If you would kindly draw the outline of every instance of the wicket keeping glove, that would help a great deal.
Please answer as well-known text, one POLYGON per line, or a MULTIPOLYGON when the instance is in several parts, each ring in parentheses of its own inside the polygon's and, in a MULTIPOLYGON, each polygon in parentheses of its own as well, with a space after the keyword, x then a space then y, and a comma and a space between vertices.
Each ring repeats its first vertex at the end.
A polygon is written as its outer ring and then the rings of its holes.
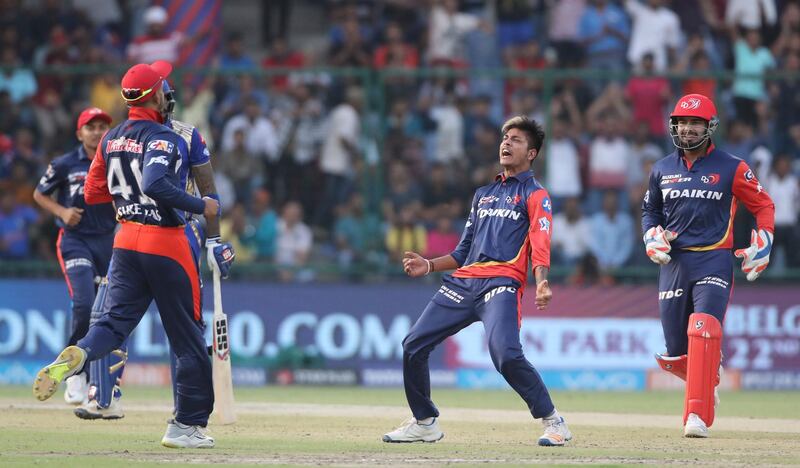
POLYGON ((666 265, 672 260, 668 254, 671 250, 670 242, 677 237, 677 233, 663 229, 661 225, 648 229, 643 238, 648 256, 654 263, 661 265, 666 265))
POLYGON ((212 271, 218 272, 222 278, 227 278, 235 257, 234 247, 229 243, 222 243, 219 237, 211 237, 206 240, 207 258, 207 262, 212 271))
POLYGON ((741 268, 746 275, 747 281, 753 281, 758 278, 768 265, 773 241, 773 234, 763 229, 756 231, 754 228, 751 233, 751 245, 745 249, 739 249, 734 252, 735 256, 743 259, 741 268))

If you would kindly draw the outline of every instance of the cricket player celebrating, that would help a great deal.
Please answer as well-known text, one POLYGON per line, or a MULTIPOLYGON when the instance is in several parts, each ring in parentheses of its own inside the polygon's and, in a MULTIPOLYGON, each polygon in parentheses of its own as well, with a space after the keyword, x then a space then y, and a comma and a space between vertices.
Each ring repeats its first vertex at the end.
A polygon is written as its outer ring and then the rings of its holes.
POLYGON ((657 354, 656 359, 661 367, 686 381, 684 420, 684 436, 689 437, 708 437, 708 427, 713 425, 721 356, 722 324, 733 285, 732 230, 737 204, 741 201, 756 218, 757 229, 752 232, 750 248, 735 251, 735 256, 743 259, 742 268, 749 281, 754 281, 768 265, 774 230, 774 204, 746 163, 737 157, 715 148, 711 138, 718 125, 717 111, 713 102, 704 95, 689 94, 679 100, 670 116, 669 129, 676 151, 659 161, 653 166, 643 204, 642 224, 646 251, 651 260, 661 266, 659 277, 659 306, 666 345, 666 354, 657 354))
POLYGON ((38 372, 33 387, 34 394, 40 401, 49 398, 62 380, 82 370, 86 362, 98 359, 117 349, 138 324, 151 302, 155 299, 171 347, 177 358, 177 405, 175 418, 169 422, 161 444, 170 447, 203 448, 214 447, 214 439, 204 432, 214 401, 210 361, 201 329, 196 323, 201 320, 199 276, 184 229, 186 212, 202 214, 208 219, 217 218, 219 203, 211 197, 196 198, 185 191, 189 170, 187 145, 179 135, 164 125, 163 109, 166 101, 162 84, 173 68, 169 63, 161 61, 150 64, 136 64, 122 78, 122 94, 130 108, 128 120, 111 130, 103 137, 90 169, 85 188, 85 200, 90 204, 113 201, 121 228, 115 238, 104 314, 90 328, 86 336, 60 353, 55 361, 38 372))
MULTIPOLYGON (((90 107, 80 113, 77 122, 76 135, 81 144, 70 152, 56 158, 51 162, 36 188, 32 197, 38 204, 56 216, 56 222, 60 229, 56 246, 58 259, 66 281, 72 305, 72 329, 67 345, 73 345, 85 335, 89 327, 91 307, 95 297, 96 280, 106 275, 111 257, 114 233, 116 226, 112 204, 108 203, 87 206, 84 200, 84 184, 90 165, 102 136, 108 130, 112 120, 110 115, 98 108, 90 107), (50 196, 57 192, 56 199, 50 196)), ((87 400, 88 388, 86 372, 68 377, 64 396, 67 403, 79 406, 87 400)))
POLYGON ((534 418, 543 420, 544 433, 537 442, 544 446, 563 446, 572 436, 563 418, 558 413, 540 376, 523 354, 519 336, 521 320, 520 300, 527 280, 529 258, 536 278, 536 305, 543 310, 551 300, 552 294, 547 278, 549 272, 552 205, 547 192, 534 178, 530 166, 539 153, 545 136, 540 126, 526 117, 516 116, 502 126, 502 141, 499 148, 499 161, 503 169, 492 184, 480 187, 474 195, 468 220, 459 244, 450 255, 427 259, 414 252, 406 252, 403 261, 404 270, 410 277, 420 277, 435 271, 456 270, 452 275, 446 275, 441 286, 403 341, 403 365, 405 393, 414 417, 398 428, 384 435, 383 442, 436 442, 444 436, 438 425, 439 412, 431 399, 428 362, 431 351, 446 338, 478 320, 483 322, 493 365, 524 400, 534 418))

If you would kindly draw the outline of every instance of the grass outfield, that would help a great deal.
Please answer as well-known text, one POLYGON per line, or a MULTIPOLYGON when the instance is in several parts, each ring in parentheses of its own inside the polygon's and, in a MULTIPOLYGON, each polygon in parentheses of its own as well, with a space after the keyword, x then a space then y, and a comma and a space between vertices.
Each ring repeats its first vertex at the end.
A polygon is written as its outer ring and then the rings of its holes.
POLYGON ((740 466, 800 464, 800 393, 778 392, 726 392, 709 440, 681 438, 682 395, 676 392, 638 393, 556 393, 553 397, 576 437, 568 448, 545 448, 534 445, 542 427, 531 419, 521 401, 512 391, 471 391, 434 389, 433 395, 442 413, 440 421, 446 437, 437 444, 384 444, 379 437, 409 415, 401 389, 288 387, 242 388, 236 391, 239 422, 231 426, 210 426, 218 446, 211 450, 173 450, 159 446, 170 410, 171 397, 168 389, 130 388, 125 390, 126 418, 116 421, 83 421, 74 417, 59 393, 46 403, 36 402, 28 387, 0 387, 0 466, 75 466, 86 467, 213 464, 222 466, 265 465, 405 466, 517 466, 525 464, 570 464, 583 463, 611 465, 632 463, 740 466))

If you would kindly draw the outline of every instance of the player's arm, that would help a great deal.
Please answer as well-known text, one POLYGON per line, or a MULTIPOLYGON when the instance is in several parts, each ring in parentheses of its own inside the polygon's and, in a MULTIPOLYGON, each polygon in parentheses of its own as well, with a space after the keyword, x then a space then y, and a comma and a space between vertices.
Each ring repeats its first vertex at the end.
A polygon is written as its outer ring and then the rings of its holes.
MULTIPOLYGON (((214 179, 214 171, 210 159, 210 153, 204 140, 195 127, 192 132, 191 152, 189 156, 191 167, 191 176, 193 177, 201 197, 209 197, 219 201, 214 179)), ((206 219, 206 229, 207 237, 212 238, 218 238, 220 234, 219 216, 213 216, 206 219)))
POLYGON ((105 141, 105 135, 101 140, 96 151, 95 156, 92 160, 84 185, 84 199, 87 204, 94 204, 109 203, 114 200, 108 188, 107 178, 106 161, 101 149, 105 141))
POLYGON ((66 179, 66 169, 54 160, 48 167, 46 172, 41 178, 33 193, 33 198, 37 204, 62 220, 68 226, 75 226, 80 222, 82 215, 83 209, 75 207, 66 208, 51 197, 55 190, 62 186, 66 179))
POLYGON ((747 164, 742 160, 737 168, 732 185, 732 192, 735 198, 741 201, 745 206, 755 217, 757 228, 751 232, 751 245, 745 249, 739 249, 735 251, 735 256, 743 259, 742 269, 747 275, 748 281, 753 281, 768 267, 774 233, 775 207, 771 198, 761 185, 747 164))
POLYGON ((552 203, 546 190, 540 189, 530 194, 526 202, 529 221, 528 241, 531 247, 530 258, 536 284, 536 295, 535 302, 539 310, 546 308, 552 298, 552 292, 549 286, 548 276, 550 265, 552 225, 552 203))
POLYGON ((180 189, 168 180, 167 175, 172 161, 180 157, 177 152, 178 145, 175 139, 180 137, 171 132, 163 132, 150 139, 145 150, 142 177, 142 192, 159 204, 188 212, 210 216, 215 216, 218 211, 218 203, 214 200, 207 198, 202 199, 191 195, 180 189), (164 142, 163 146, 153 144, 158 141, 164 142))
POLYGON ((426 259, 417 253, 413 252, 404 252, 404 256, 402 261, 404 270, 410 277, 417 277, 426 275, 436 271, 447 271, 459 268, 465 261, 471 247, 474 231, 474 224, 476 220, 476 201, 478 197, 477 191, 472 202, 470 213, 459 243, 455 249, 451 254, 430 259, 426 259))

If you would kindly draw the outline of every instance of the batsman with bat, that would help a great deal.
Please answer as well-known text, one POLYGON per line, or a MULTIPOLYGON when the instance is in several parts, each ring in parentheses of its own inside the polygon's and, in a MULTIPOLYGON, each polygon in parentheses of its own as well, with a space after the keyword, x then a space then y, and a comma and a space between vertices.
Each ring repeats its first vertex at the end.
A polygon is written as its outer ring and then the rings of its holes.
POLYGON ((708 437, 719 400, 717 389, 720 377, 722 325, 733 285, 733 221, 739 201, 756 217, 757 229, 752 232, 750 247, 736 251, 748 281, 754 281, 768 265, 774 230, 775 207, 772 201, 744 160, 716 148, 711 139, 719 123, 714 103, 705 95, 689 94, 679 100, 670 116, 669 129, 676 151, 660 160, 653 166, 643 204, 642 223, 646 251, 651 260, 661 266, 659 276, 659 306, 667 353, 655 355, 661 368, 686 381, 683 422, 685 437, 708 437))
MULTIPOLYGON (((103 357, 119 347, 140 321, 152 300, 156 302, 171 348, 177 357, 175 418, 169 422, 161 444, 168 447, 211 448, 215 440, 204 431, 214 403, 211 367, 201 329, 200 279, 185 231, 185 212, 204 215, 207 220, 219 216, 219 202, 211 197, 198 198, 185 191, 190 166, 186 142, 164 124, 164 110, 167 104, 163 84, 173 68, 170 63, 160 61, 152 64, 138 64, 128 70, 122 80, 122 94, 130 108, 128 120, 108 132, 102 139, 85 184, 85 200, 89 203, 114 201, 121 228, 115 238, 104 313, 77 345, 65 348, 55 361, 38 372, 33 390, 39 400, 50 398, 62 380, 82 370, 87 362, 103 357)), ((225 259, 224 248, 210 247, 211 251, 225 259)))

